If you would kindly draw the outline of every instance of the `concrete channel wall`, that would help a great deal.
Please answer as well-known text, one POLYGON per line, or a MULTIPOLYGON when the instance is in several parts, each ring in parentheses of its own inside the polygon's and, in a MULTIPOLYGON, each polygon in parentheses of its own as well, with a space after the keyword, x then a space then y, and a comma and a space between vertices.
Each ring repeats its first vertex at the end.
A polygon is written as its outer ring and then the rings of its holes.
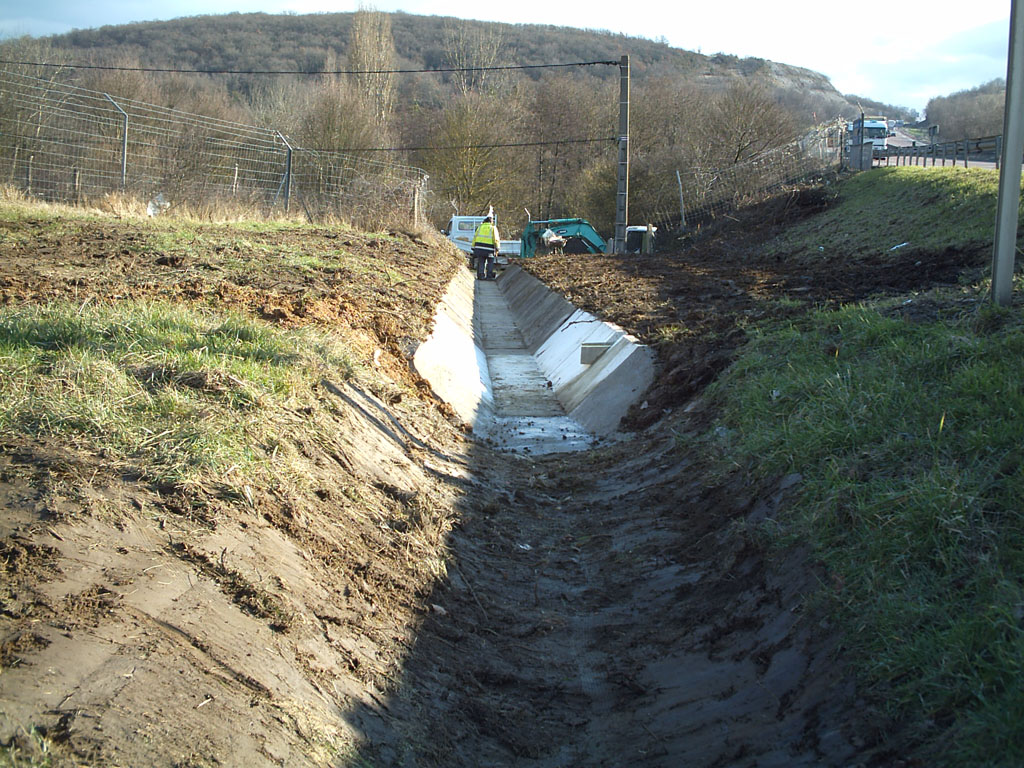
POLYGON ((459 270, 449 285, 435 312, 433 329, 429 338, 416 349, 413 360, 416 371, 429 382, 436 395, 451 406, 464 422, 474 427, 474 432, 483 433, 485 425, 494 418, 493 397, 485 352, 477 342, 479 331, 474 326, 474 276, 467 270, 459 270))
POLYGON ((604 436, 614 432, 630 406, 641 397, 653 381, 654 371, 653 353, 619 328, 577 308, 562 296, 552 291, 537 279, 516 266, 507 269, 498 284, 514 315, 528 349, 552 384, 556 395, 568 415, 595 435, 604 436), (590 364, 582 362, 585 350, 597 358, 590 364))
MULTIPOLYGON (((594 436, 604 437, 615 433, 628 408, 644 394, 654 378, 653 353, 619 328, 578 309, 514 264, 500 275, 497 282, 528 352, 532 355, 568 417, 594 436)), ((468 270, 460 270, 449 286, 435 314, 433 335, 415 352, 414 366, 433 388, 477 434, 488 435, 495 420, 495 403, 481 330, 490 319, 478 316, 481 303, 473 301, 474 293, 480 287, 468 270)))

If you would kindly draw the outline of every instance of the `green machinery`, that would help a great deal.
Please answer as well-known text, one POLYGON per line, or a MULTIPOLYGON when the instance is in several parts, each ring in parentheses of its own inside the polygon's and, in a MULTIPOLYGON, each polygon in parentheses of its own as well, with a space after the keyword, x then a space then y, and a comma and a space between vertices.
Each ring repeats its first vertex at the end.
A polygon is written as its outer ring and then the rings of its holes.
POLYGON ((579 218, 529 221, 524 228, 521 238, 521 257, 534 257, 539 249, 543 252, 559 251, 574 253, 604 253, 606 249, 606 242, 586 220, 579 218))

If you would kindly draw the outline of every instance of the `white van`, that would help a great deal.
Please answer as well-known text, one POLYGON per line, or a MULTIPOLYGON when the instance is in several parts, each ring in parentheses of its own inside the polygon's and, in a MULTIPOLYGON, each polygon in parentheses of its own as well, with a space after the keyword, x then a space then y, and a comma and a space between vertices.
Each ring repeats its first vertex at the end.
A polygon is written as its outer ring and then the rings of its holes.
MULTIPOLYGON (((475 232, 485 217, 481 216, 453 216, 448 223, 447 228, 441 231, 445 236, 459 248, 468 254, 472 252, 472 243, 475 232)), ((521 243, 519 239, 511 240, 502 239, 499 244, 498 259, 500 263, 507 263, 507 256, 519 256, 521 252, 521 243), (506 260, 502 262, 502 257, 506 260)))

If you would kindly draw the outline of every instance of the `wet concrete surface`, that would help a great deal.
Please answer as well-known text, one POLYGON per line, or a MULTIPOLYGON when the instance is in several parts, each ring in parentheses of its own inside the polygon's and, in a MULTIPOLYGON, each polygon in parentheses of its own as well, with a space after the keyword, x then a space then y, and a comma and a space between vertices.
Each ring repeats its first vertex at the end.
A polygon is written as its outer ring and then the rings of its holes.
POLYGON ((552 384, 541 371, 534 356, 527 350, 523 335, 507 302, 495 281, 476 280, 474 290, 474 323, 478 343, 484 351, 490 376, 494 411, 494 422, 488 433, 489 438, 499 449, 523 453, 541 454, 584 450, 596 440, 580 424, 566 415, 553 390, 552 384))

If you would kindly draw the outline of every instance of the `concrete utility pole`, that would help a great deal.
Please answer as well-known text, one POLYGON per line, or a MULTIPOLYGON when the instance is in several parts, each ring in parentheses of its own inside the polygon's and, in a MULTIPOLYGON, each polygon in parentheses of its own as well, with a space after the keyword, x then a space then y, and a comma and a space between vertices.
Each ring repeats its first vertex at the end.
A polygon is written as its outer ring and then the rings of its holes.
POLYGON ((1011 5, 1006 97, 995 236, 993 252, 992 283, 992 298, 995 303, 1004 306, 1011 304, 1017 233, 1021 175, 1024 156, 1024 18, 1017 0, 1012 0, 1011 5))
POLYGON ((615 228, 613 247, 614 254, 625 254, 626 231, 628 220, 629 143, 629 118, 630 74, 629 55, 622 55, 620 63, 620 89, 618 173, 615 228))

